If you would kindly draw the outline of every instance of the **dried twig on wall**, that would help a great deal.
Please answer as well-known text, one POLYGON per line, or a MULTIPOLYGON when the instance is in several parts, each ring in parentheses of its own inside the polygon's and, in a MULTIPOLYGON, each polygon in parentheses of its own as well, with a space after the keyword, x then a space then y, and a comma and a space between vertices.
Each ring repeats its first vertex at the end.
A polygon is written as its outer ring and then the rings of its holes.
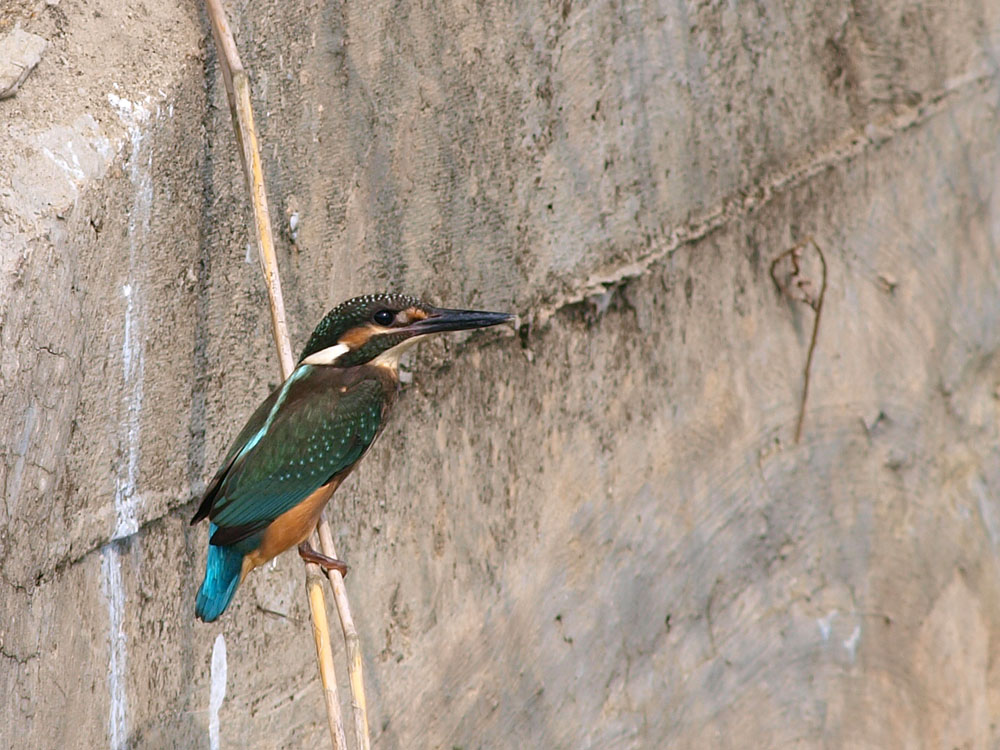
POLYGON ((789 299, 806 304, 814 310, 814 318, 807 355, 803 371, 803 385, 795 432, 795 443, 800 442, 810 382, 812 363, 817 342, 822 310, 827 284, 827 266, 824 254, 813 238, 809 237, 789 250, 776 257, 770 267, 770 275, 779 290, 789 299), (815 281, 803 270, 803 250, 808 247, 814 248, 820 264, 820 280, 818 290, 815 281))
MULTIPOLYGON (((289 340, 258 144, 251 103, 249 79, 243 67, 220 0, 205 0, 225 84, 231 114, 252 204, 258 253, 269 296, 273 334, 279 357, 283 378, 288 378, 294 366, 289 340)), ((320 673, 324 691, 333 746, 338 750, 346 750, 346 741, 339 702, 320 567, 306 562, 306 582, 320 673)), ((342 576, 336 570, 328 572, 345 639, 352 698, 352 711, 358 750, 369 750, 370 744, 359 639, 354 625, 342 576)), ((324 515, 318 527, 319 545, 316 531, 309 540, 314 549, 319 546, 327 557, 336 557, 332 535, 324 515)))

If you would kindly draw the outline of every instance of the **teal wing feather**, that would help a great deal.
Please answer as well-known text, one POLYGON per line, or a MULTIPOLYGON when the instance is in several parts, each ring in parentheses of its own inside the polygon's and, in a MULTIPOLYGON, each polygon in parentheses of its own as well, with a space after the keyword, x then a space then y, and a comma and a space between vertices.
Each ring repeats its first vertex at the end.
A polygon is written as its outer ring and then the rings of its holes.
POLYGON ((244 439, 234 446, 231 464, 219 483, 208 517, 219 527, 212 541, 217 544, 232 544, 253 534, 302 501, 341 472, 353 465, 374 441, 382 421, 386 399, 382 384, 376 379, 361 380, 344 389, 333 387, 316 389, 307 375, 290 383, 288 390, 281 397, 280 408, 269 411, 258 431, 244 429, 244 439))
POLYGON ((255 436, 259 434, 265 425, 275 403, 284 389, 284 383, 275 388, 253 413, 234 441, 216 474, 206 487, 206 491, 196 513, 190 523, 194 524, 209 516, 218 494, 221 485, 236 458, 252 446, 255 436))
POLYGON ((245 451, 248 445, 252 445, 252 441, 254 437, 266 423, 269 415, 276 401, 281 395, 283 388, 283 384, 275 388, 253 413, 234 441, 221 466, 219 474, 223 476, 228 468, 241 452, 245 451))

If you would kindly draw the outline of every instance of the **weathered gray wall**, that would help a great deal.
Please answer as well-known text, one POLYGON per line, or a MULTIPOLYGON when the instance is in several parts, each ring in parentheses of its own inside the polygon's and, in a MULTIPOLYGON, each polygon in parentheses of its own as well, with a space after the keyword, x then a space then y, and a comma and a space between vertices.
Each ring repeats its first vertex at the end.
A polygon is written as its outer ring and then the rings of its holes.
MULTIPOLYGON (((1000 5, 992 2, 511 3, 247 2, 230 11, 253 83, 295 346, 329 306, 352 294, 391 287, 448 304, 512 309, 523 317, 523 336, 489 334, 425 345, 385 437, 330 505, 365 651, 376 746, 384 748, 619 747, 996 747, 1000 740, 1000 462, 996 450, 1000 412, 1000 5), (778 294, 768 274, 772 259, 808 235, 824 250, 830 273, 802 442, 793 436, 813 313, 778 294), (300 218, 294 243, 286 218, 300 218)), ((328 742, 298 558, 287 555, 252 577, 218 625, 195 623, 192 601, 203 567, 206 528, 186 526, 196 495, 248 412, 277 379, 266 305, 246 232, 245 197, 220 83, 198 4, 158 0, 63 0, 54 6, 14 2, 0 16, 0 35, 15 23, 50 40, 41 64, 14 99, 0 101, 0 655, 0 747, 207 747, 211 651, 220 632, 227 646, 227 695, 220 714, 222 748, 300 747, 328 742)))

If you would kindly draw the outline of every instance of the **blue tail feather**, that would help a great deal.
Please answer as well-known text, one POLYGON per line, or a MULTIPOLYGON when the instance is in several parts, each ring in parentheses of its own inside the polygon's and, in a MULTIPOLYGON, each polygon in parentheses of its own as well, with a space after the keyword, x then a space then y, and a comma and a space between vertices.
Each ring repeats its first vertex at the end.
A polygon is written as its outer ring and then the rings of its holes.
MULTIPOLYGON (((206 622, 214 621, 223 613, 232 599, 239 584, 244 553, 232 547, 217 546, 209 544, 205 576, 197 595, 196 604, 196 616, 206 622)), ((210 524, 209 539, 218 527, 214 524, 210 524)))

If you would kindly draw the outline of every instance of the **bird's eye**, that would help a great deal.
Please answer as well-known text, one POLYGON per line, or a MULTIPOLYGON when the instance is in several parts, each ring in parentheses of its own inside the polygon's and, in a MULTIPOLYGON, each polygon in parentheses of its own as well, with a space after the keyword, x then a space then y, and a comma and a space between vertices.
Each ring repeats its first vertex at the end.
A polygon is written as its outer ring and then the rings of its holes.
POLYGON ((374 313, 373 320, 378 324, 384 326, 388 326, 395 320, 395 315, 391 310, 385 309, 381 309, 374 313))

